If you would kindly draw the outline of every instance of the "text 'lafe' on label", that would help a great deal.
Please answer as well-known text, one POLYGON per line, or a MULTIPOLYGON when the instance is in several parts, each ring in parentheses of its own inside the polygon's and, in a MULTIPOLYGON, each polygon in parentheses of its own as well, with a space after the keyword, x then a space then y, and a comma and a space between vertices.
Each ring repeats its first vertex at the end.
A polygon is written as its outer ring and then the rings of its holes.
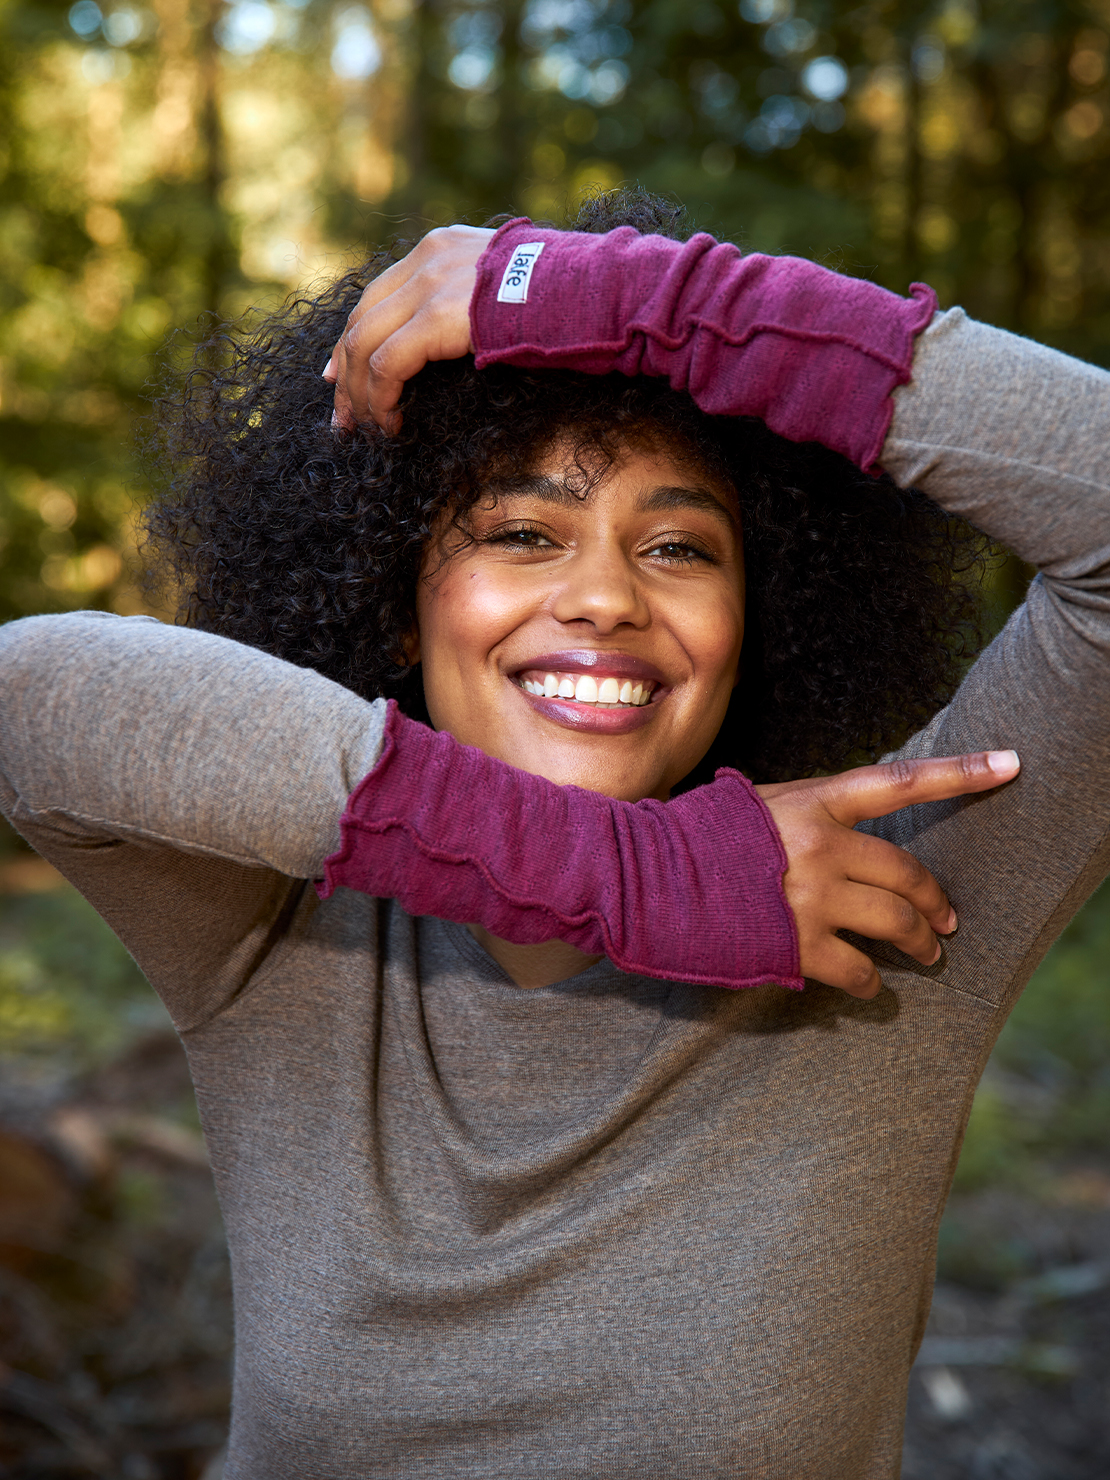
POLYGON ((534 242, 519 245, 515 248, 503 274, 497 297, 497 302, 522 304, 526 302, 531 276, 537 260, 544 247, 544 242, 534 242))

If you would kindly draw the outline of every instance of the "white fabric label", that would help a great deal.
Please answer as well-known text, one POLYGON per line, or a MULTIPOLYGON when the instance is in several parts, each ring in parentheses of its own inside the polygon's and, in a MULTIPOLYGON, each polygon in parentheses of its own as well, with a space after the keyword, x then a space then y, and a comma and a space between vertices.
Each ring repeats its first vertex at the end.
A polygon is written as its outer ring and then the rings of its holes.
POLYGON ((504 271, 497 297, 497 302, 524 304, 527 300, 530 280, 534 266, 545 245, 542 241, 518 245, 504 271))

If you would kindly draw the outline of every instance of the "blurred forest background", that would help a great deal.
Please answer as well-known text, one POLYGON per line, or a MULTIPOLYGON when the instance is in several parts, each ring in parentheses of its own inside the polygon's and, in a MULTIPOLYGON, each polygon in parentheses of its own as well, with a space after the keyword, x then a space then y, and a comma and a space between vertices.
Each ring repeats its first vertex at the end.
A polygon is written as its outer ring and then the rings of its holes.
MULTIPOLYGON (((0 618, 90 605, 127 614, 145 609, 135 522, 147 485, 131 441, 153 359, 174 331, 264 304, 395 237, 507 210, 556 219, 582 191, 634 180, 687 202, 697 223, 759 251, 803 253, 903 292, 919 277, 978 317, 1110 365, 1110 0, 941 0, 937 3, 729 0, 112 0, 0 1, 0 618)), ((0 1477, 81 1476, 216 1480, 227 1410, 229 1323, 225 1253, 183 1060, 159 1006, 105 926, 11 837, 0 857, 0 1477)), ((979 1095, 943 1232, 935 1313, 911 1389, 905 1480, 1089 1480, 1110 1470, 1110 892, 1102 891, 1050 955, 1000 1042, 979 1095)), ((1003 557, 985 598, 998 621, 1020 596, 1026 572, 1003 557)))

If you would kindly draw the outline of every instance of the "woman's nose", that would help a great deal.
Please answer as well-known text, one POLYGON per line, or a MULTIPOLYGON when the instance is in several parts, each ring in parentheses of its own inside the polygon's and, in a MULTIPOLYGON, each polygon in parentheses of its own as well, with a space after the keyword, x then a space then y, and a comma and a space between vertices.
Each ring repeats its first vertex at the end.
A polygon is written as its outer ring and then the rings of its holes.
POLYGON ((622 552, 608 550, 580 552, 563 569, 564 578, 551 607, 552 615, 560 622, 588 621, 600 632, 607 632, 626 622, 638 627, 646 625, 650 615, 637 573, 622 552))

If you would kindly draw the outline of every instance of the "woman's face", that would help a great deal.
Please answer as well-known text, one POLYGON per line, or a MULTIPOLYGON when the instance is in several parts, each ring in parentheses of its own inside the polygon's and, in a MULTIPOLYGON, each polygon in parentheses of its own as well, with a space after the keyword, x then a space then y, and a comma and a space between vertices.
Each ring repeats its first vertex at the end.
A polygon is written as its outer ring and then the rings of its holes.
POLYGON ((427 707, 436 728, 528 772, 623 799, 664 798, 704 755, 722 723, 736 677, 743 632, 743 562, 735 493, 663 441, 629 449, 584 498, 567 488, 569 448, 557 445, 528 476, 496 485, 467 516, 468 544, 448 525, 428 550, 417 595, 417 634, 410 657, 422 662, 427 707))

